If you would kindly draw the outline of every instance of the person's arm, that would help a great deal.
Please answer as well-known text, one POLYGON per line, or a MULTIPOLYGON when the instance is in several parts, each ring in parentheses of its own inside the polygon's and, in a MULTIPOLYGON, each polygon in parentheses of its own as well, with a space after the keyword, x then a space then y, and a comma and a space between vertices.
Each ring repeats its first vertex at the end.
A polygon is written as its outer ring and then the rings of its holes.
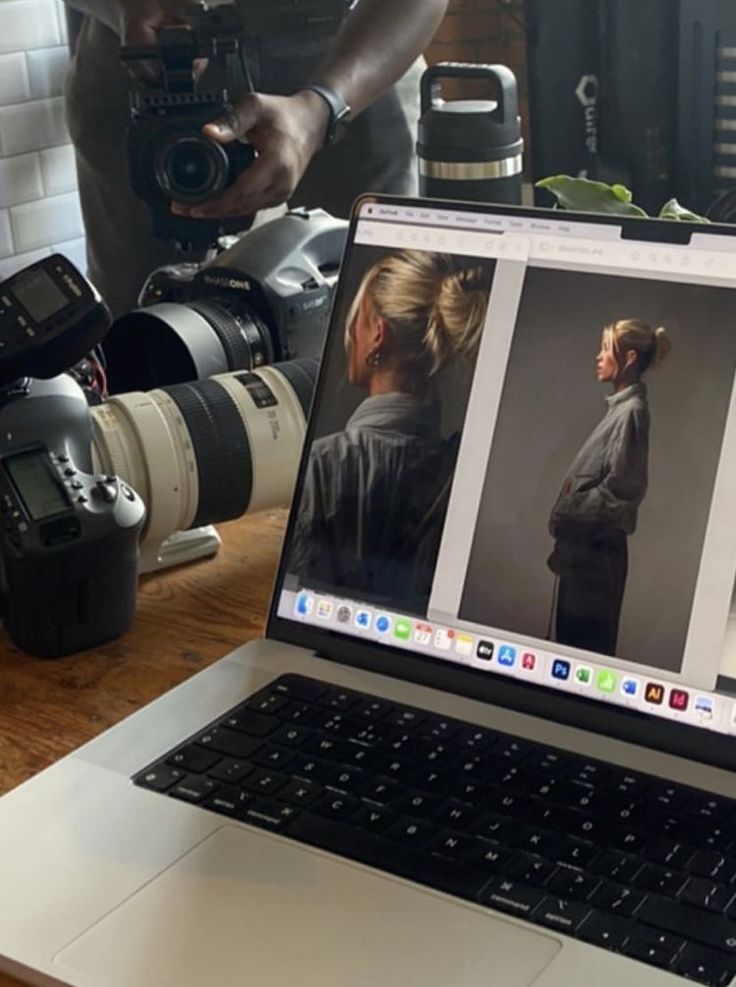
POLYGON ((103 23, 117 34, 125 44, 139 46, 156 44, 156 32, 161 26, 186 23, 185 16, 188 7, 195 5, 193 0, 65 0, 68 6, 103 23))
MULTIPOLYGON (((251 93, 239 101, 232 114, 203 128, 205 135, 224 144, 245 137, 255 148, 259 156, 221 196, 196 207, 173 206, 174 213, 199 217, 222 217, 248 215, 262 208, 281 204, 290 198, 313 156, 323 146, 329 114, 325 100, 312 90, 301 90, 288 97, 251 93)), ((363 111, 390 87, 428 46, 447 9, 447 0, 362 0, 344 22, 323 64, 309 81, 329 86, 338 92, 356 115, 363 111)))
POLYGON ((647 413, 635 413, 626 417, 613 439, 608 470, 602 477, 569 493, 556 508, 554 521, 558 523, 568 521, 582 524, 617 526, 627 514, 641 503, 646 492, 648 480, 648 450, 649 422, 647 413))

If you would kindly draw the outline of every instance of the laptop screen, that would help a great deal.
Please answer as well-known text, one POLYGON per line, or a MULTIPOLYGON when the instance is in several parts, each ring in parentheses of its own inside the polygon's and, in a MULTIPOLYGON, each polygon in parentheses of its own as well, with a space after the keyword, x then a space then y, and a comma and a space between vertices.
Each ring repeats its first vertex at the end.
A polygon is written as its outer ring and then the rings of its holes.
POLYGON ((736 631, 728 622, 736 570, 736 238, 696 230, 679 244, 660 239, 662 224, 640 224, 634 239, 620 223, 534 210, 502 210, 377 197, 362 199, 354 214, 274 601, 274 616, 335 642, 349 639, 398 656, 408 654, 554 694, 722 735, 736 733, 736 631))

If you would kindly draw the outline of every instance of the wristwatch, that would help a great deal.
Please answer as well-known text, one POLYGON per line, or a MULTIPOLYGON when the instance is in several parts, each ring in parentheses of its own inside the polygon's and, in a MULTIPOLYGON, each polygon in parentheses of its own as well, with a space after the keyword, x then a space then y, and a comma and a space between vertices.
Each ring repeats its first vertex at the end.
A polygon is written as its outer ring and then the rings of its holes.
POLYGON ((308 83, 300 88, 315 92, 326 102, 330 112, 324 144, 331 145, 342 139, 346 132, 351 114, 351 108, 334 89, 324 85, 308 83))

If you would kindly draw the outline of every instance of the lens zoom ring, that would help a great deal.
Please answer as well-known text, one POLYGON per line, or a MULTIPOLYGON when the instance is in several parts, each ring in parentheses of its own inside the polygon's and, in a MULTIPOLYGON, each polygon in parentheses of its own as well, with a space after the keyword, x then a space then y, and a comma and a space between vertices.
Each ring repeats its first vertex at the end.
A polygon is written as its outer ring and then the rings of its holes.
POLYGON ((163 389, 176 403, 187 425, 196 459, 199 483, 199 502, 191 528, 237 518, 246 512, 251 499, 253 479, 250 443, 239 411, 227 391, 213 379, 185 384, 174 385, 163 389))
POLYGON ((275 365, 274 369, 278 370, 287 380, 291 385, 300 402, 305 419, 308 419, 319 369, 319 362, 314 359, 299 359, 275 365))

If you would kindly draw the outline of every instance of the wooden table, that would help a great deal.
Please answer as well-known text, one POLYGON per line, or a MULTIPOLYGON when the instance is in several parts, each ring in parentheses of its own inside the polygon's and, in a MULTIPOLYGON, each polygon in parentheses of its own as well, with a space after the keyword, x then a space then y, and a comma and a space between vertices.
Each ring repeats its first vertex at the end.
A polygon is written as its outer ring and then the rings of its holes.
MULTIPOLYGON (((21 653, 0 633, 0 794, 9 790, 219 658, 238 645, 262 634, 287 512, 262 513, 217 527, 224 544, 215 558, 142 577, 134 626, 125 637, 88 652, 56 660, 41 660, 21 653)), ((19 982, 0 973, 0 987, 18 987, 19 982)))

